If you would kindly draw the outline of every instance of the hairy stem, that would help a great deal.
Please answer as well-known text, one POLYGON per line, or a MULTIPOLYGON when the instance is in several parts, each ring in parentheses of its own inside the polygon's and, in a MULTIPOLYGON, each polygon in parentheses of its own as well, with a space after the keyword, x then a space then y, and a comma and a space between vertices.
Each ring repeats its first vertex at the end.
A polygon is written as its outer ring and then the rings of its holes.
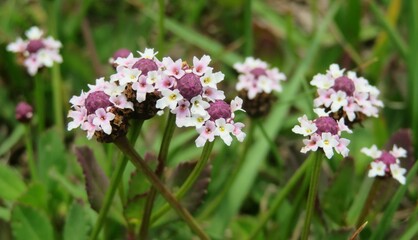
POLYGON ((166 200, 177 213, 201 239, 209 239, 209 238, 186 208, 183 207, 169 191, 163 184, 158 177, 148 166, 142 157, 138 154, 125 137, 121 137, 114 142, 117 147, 125 154, 129 156, 131 161, 137 169, 141 170, 145 176, 150 182, 166 200))

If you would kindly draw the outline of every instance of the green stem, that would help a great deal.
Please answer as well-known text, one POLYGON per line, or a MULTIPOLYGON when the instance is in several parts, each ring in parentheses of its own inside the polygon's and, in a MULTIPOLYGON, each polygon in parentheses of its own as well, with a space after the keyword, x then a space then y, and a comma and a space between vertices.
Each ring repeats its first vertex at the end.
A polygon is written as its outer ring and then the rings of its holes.
POLYGON ((275 144, 271 138, 268 135, 261 120, 258 119, 256 122, 264 137, 268 142, 270 146, 270 149, 274 156, 279 167, 279 168, 285 165, 284 164, 284 163, 280 156, 278 152, 275 144))
POLYGON ((271 206, 270 206, 268 211, 261 216, 257 222, 258 223, 257 225, 251 233, 249 239, 254 239, 258 236, 257 235, 261 230, 267 222, 273 215, 273 214, 277 212, 277 210, 285 198, 294 188, 299 182, 299 181, 305 173, 308 167, 311 164, 313 157, 312 153, 309 158, 304 162, 292 176, 285 186, 284 187, 276 196, 273 200, 271 206))
POLYGON ((51 73, 52 71, 52 85, 53 101, 54 113, 55 123, 59 133, 61 137, 64 137, 64 129, 63 110, 62 91, 61 76, 59 64, 55 63, 52 68, 51 73))
MULTIPOLYGON (((160 179, 164 170, 170 144, 175 128, 175 123, 176 115, 170 113, 167 119, 167 123, 160 148, 158 159, 158 164, 156 170, 156 174, 160 179)), ((146 200, 140 231, 139 235, 139 239, 147 239, 148 231, 153 205, 157 194, 157 190, 153 187, 151 187, 146 200)))
POLYGON ((164 24, 165 16, 165 4, 164 0, 158 0, 159 8, 159 12, 158 25, 159 29, 158 40, 158 49, 161 55, 162 54, 164 53, 164 49, 165 43, 164 44, 165 36, 165 22, 164 24))
POLYGON ((367 199, 363 206, 361 213, 357 219, 356 228, 358 228, 363 224, 367 217, 369 213, 370 209, 372 209, 373 205, 373 203, 381 186, 383 179, 377 178, 375 178, 371 188, 367 197, 367 199))
MULTIPOLYGON (((199 177, 202 171, 206 165, 209 159, 212 149, 214 145, 214 141, 212 142, 206 142, 202 151, 202 153, 200 159, 190 175, 188 177, 175 195, 177 200, 180 200, 187 192, 193 185, 198 177, 199 177)), ((151 223, 152 221, 152 223, 159 219, 162 216, 170 209, 168 204, 164 204, 152 217, 151 223)))
POLYGON ((244 0, 244 27, 244 55, 247 56, 251 56, 253 52, 253 44, 252 17, 252 0, 244 0))
POLYGON ((209 239, 209 238, 186 208, 183 207, 169 191, 163 184, 155 173, 149 168, 147 164, 144 160, 135 150, 126 138, 127 137, 119 137, 114 143, 123 153, 129 156, 131 161, 137 169, 141 170, 150 183, 151 183, 166 200, 177 213, 178 215, 182 217, 192 230, 202 239, 209 239))
MULTIPOLYGON (((99 213, 98 219, 93 229, 92 236, 91 234, 90 240, 95 240, 98 236, 105 220, 116 191, 121 182, 122 176, 128 162, 128 158, 123 155, 122 159, 118 159, 115 171, 112 175, 109 189, 106 192, 105 198, 102 206, 99 213)), ((143 121, 140 121, 139 124, 134 126, 131 132, 130 139, 131 137, 131 142, 134 142, 139 133, 139 132, 142 127, 143 121)))
POLYGON ((35 113, 37 117, 37 123, 38 135, 42 133, 43 133, 46 124, 45 123, 45 89, 44 82, 39 72, 34 78, 35 84, 35 113))
POLYGON ((25 125, 25 138, 26 150, 28 159, 28 163, 32 179, 32 181, 36 181, 38 178, 37 170, 35 161, 34 157, 34 153, 32 144, 31 133, 31 128, 29 124, 25 125))
POLYGON ((255 127, 254 122, 250 122, 249 125, 248 135, 246 137, 245 141, 245 145, 243 149, 242 154, 237 163, 236 162, 236 167, 234 168, 232 173, 224 186, 221 191, 209 204, 206 208, 207 209, 203 210, 199 217, 201 218, 205 218, 212 214, 216 209, 222 202, 235 181, 237 176, 241 169, 247 156, 248 151, 253 143, 253 138, 255 127))
POLYGON ((310 226, 313 214, 313 212, 315 204, 315 200, 317 192, 319 180, 319 176, 321 168, 321 164, 323 156, 323 152, 318 150, 315 154, 316 154, 316 157, 313 165, 312 166, 311 180, 310 181, 309 192, 307 202, 307 207, 304 225, 302 233, 302 240, 307 240, 309 235, 310 226))

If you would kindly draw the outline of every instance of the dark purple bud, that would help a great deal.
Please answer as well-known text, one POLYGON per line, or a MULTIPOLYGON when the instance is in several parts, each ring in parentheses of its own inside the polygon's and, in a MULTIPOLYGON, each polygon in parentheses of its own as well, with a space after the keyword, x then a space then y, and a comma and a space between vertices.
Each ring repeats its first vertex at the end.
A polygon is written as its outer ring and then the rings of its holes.
POLYGON ((202 93, 202 85, 198 76, 192 73, 187 73, 177 81, 177 87, 181 95, 185 98, 190 101, 192 98, 202 93))
POLYGON ((210 116, 210 120, 214 121, 221 118, 227 119, 231 117, 231 109, 229 104, 222 100, 216 100, 215 102, 211 103, 209 108, 207 110, 210 116))
POLYGON ((38 40, 30 40, 30 41, 27 46, 26 49, 29 53, 35 53, 39 50, 45 47, 45 46, 42 40, 40 39, 36 39, 38 40))
MULTIPOLYGON (((378 161, 382 161, 384 163, 388 166, 390 166, 392 164, 396 164, 396 158, 391 154, 385 151, 382 151, 382 152, 381 156, 377 159, 376 160, 378 161)), ((389 170, 389 168, 386 169, 389 170)))
POLYGON ((261 76, 266 76, 267 74, 266 75, 266 70, 263 68, 257 67, 259 68, 255 68, 249 72, 256 78, 256 79, 260 77, 261 76))
POLYGON ((353 96, 353 94, 355 90, 355 86, 353 81, 349 78, 345 76, 338 77, 335 81, 333 88, 336 91, 342 91, 346 93, 348 97, 349 96, 353 96))
POLYGON ((147 76, 148 72, 150 71, 154 71, 158 70, 158 66, 157 65, 153 60, 145 58, 142 58, 135 63, 132 68, 136 68, 140 70, 142 73, 142 75, 147 76))
POLYGON ((320 135, 325 132, 325 133, 328 132, 332 134, 332 135, 336 135, 337 134, 339 129, 338 124, 333 118, 324 116, 316 119, 314 122, 317 127, 317 129, 316 133, 317 133, 320 135))
POLYGON ((131 51, 127 49, 123 48, 122 48, 118 50, 114 53, 112 58, 114 59, 112 60, 115 60, 120 57, 120 58, 124 58, 128 57, 131 53, 131 51))
POLYGON ((32 106, 27 103, 22 101, 23 102, 19 102, 17 106, 16 105, 15 114, 16 120, 23 123, 27 123, 32 119, 33 115, 33 110, 32 106))
POLYGON ((87 114, 90 114, 95 113, 96 110, 100 108, 104 108, 105 109, 110 106, 112 106, 112 104, 109 99, 109 96, 105 93, 102 91, 97 91, 89 94, 85 101, 85 106, 87 110, 87 114))

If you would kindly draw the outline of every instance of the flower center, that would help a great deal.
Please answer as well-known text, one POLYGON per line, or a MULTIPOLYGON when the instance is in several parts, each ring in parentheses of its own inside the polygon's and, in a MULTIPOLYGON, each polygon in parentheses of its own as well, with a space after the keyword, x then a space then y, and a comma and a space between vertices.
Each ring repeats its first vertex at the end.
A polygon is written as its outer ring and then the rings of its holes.
MULTIPOLYGON (((336 135, 338 132, 339 126, 338 128, 338 124, 333 118, 324 116, 316 119, 314 122, 317 127, 317 131, 316 132, 320 135, 324 132, 328 132, 332 134, 332 135, 336 135)), ((325 141, 324 142, 325 144, 325 141)))
POLYGON ((263 68, 257 67, 250 71, 251 74, 254 75, 254 76, 257 80, 260 76, 263 76, 267 75, 266 72, 267 71, 263 68))
POLYGON ((222 118, 227 119, 231 117, 231 109, 229 104, 222 100, 218 100, 212 103, 211 103, 208 109, 206 109, 210 116, 210 120, 214 121, 215 120, 222 118))
POLYGON ((140 70, 144 76, 148 76, 147 75, 149 71, 154 71, 158 70, 158 66, 157 65, 153 60, 145 58, 143 58, 139 60, 132 66, 132 68, 136 68, 140 70))
POLYGON ((382 151, 382 152, 381 156, 376 160, 381 161, 384 163, 388 166, 390 166, 392 164, 396 164, 396 158, 391 154, 385 151, 382 151))
POLYGON ((35 40, 31 40, 28 44, 26 48, 26 50, 30 53, 35 53, 41 49, 45 47, 45 46, 41 39, 37 39, 35 40))
POLYGON ((177 87, 181 95, 185 98, 190 101, 192 98, 202 93, 202 86, 198 76, 192 73, 188 73, 179 79, 177 83, 177 87))
POLYGON ((129 56, 131 52, 127 49, 122 48, 122 49, 117 50, 113 55, 112 58, 115 60, 120 57, 121 58, 125 58, 129 56))
POLYGON ((341 76, 335 80, 333 88, 336 91, 342 91, 346 93, 348 97, 349 96, 353 96, 353 94, 355 90, 355 86, 353 81, 349 78, 345 76, 341 76))
POLYGON ((87 110, 87 114, 91 114, 95 112, 97 109, 102 108, 106 109, 108 107, 112 105, 112 104, 109 100, 109 96, 105 93, 102 91, 97 91, 95 92, 89 93, 89 94, 85 101, 85 106, 87 110))

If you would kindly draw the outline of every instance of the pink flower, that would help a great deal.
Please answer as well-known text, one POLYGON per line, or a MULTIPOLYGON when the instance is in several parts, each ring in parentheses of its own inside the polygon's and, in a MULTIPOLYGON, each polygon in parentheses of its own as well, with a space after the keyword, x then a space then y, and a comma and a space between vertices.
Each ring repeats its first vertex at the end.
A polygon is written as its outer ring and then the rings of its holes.
POLYGON ((185 72, 182 68, 182 60, 180 59, 174 62, 170 57, 164 57, 162 61, 163 64, 166 68, 167 69, 163 72, 166 74, 170 76, 173 76, 178 79, 182 77, 185 73, 185 72))
POLYGON ((214 140, 216 128, 215 123, 212 121, 207 121, 205 124, 205 125, 198 129, 197 130, 200 135, 199 136, 195 141, 197 147, 202 147, 206 142, 207 141, 211 142, 214 140))
POLYGON ((209 56, 205 55, 203 55, 201 59, 196 58, 198 57, 193 57, 193 73, 199 76, 203 75, 207 70, 211 70, 212 68, 208 66, 211 60, 211 59, 209 56))
POLYGON ((102 108, 100 108, 95 111, 95 116, 93 120, 93 124, 96 126, 100 126, 103 131, 104 132, 109 135, 112 131, 112 128, 110 122, 111 121, 115 118, 115 115, 113 113, 107 112, 102 108))

